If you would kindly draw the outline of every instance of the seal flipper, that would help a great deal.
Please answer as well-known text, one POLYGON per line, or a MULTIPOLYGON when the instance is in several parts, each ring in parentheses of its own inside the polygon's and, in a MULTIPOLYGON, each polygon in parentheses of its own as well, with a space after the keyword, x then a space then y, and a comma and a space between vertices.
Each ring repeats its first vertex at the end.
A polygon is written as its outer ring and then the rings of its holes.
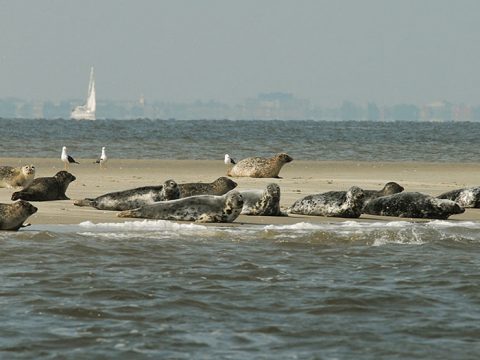
POLYGON ((87 206, 94 207, 95 203, 94 204, 94 199, 88 198, 84 198, 86 199, 79 200, 75 200, 73 204, 77 206, 87 206))

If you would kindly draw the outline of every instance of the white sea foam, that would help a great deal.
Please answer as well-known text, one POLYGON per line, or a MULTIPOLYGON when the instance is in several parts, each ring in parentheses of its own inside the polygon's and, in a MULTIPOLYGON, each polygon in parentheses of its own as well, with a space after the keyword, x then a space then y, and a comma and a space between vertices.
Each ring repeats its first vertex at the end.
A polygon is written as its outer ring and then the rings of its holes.
POLYGON ((86 221, 79 224, 81 228, 93 230, 108 230, 131 231, 148 231, 165 230, 176 231, 180 230, 185 231, 195 231, 208 229, 206 226, 191 223, 187 224, 182 224, 165 220, 143 220, 141 221, 130 221, 119 223, 94 223, 90 221, 86 221))

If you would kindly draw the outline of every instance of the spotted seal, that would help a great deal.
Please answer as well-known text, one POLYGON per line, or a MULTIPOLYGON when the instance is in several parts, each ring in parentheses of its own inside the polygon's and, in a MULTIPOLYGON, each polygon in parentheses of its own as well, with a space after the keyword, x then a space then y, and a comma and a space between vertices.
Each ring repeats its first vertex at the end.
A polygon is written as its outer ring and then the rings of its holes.
POLYGON ((446 199, 454 201, 464 208, 480 208, 480 187, 472 187, 470 188, 465 188, 454 190, 440 194, 437 198, 442 199, 446 199))
POLYGON ((65 193, 70 183, 76 180, 76 177, 72 174, 66 171, 59 171, 54 177, 42 177, 34 179, 30 186, 20 191, 13 193, 11 199, 16 200, 20 199, 30 201, 40 201, 63 200, 69 200, 65 193))
POLYGON ((374 215, 432 219, 446 219, 450 216, 456 214, 461 214, 466 210, 454 201, 444 199, 440 199, 427 195, 416 192, 402 192, 395 194, 376 198, 369 201, 363 209, 364 213, 374 215))
POLYGON ((214 181, 210 183, 187 183, 179 184, 180 193, 180 197, 186 197, 198 195, 222 195, 228 192, 236 187, 237 183, 230 179, 226 177, 220 177, 214 181))
POLYGON ((150 205, 146 205, 136 209, 123 211, 117 214, 117 216, 127 218, 143 218, 182 221, 209 222, 218 222, 225 223, 232 222, 240 215, 243 204, 243 199, 241 194, 237 190, 233 190, 221 196, 213 195, 202 195, 194 196, 168 201, 161 201, 150 205))
POLYGON ((307 215, 313 215, 331 217, 357 218, 361 215, 365 196, 364 192, 360 187, 353 186, 347 191, 331 191, 323 193, 310 195, 296 201, 287 211, 289 213, 307 215))
POLYGON ((28 217, 37 212, 38 209, 27 201, 20 200, 20 201, 9 204, 0 203, 0 230, 9 230, 16 231, 22 227, 28 226, 30 224, 24 224, 24 222, 28 217))
POLYGON ((13 188, 19 187, 24 188, 28 187, 34 179, 35 173, 35 165, 25 165, 21 167, 4 166, 0 166, 0 187, 13 188))
POLYGON ((79 206, 90 206, 100 210, 113 210, 120 211, 138 208, 144 205, 151 204, 160 201, 178 199, 180 196, 180 192, 177 183, 173 180, 166 180, 163 185, 155 186, 148 186, 135 188, 117 192, 108 193, 95 198, 89 198, 74 201, 74 205, 79 206))
POLYGON ((280 209, 280 189, 279 184, 269 183, 264 190, 244 190, 240 191, 243 198, 244 202, 241 214, 244 215, 269 216, 282 216, 286 215, 280 209))
POLYGON ((279 178, 279 173, 282 167, 287 163, 293 161, 292 157, 285 153, 280 153, 270 158, 260 157, 251 157, 241 160, 228 170, 227 175, 234 177, 243 177, 266 178, 279 178))

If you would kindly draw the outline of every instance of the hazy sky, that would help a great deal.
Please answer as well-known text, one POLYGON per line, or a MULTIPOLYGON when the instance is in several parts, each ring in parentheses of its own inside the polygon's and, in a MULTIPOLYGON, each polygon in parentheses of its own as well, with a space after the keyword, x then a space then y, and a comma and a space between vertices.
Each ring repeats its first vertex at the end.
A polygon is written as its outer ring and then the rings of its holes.
POLYGON ((13 97, 35 100, 83 99, 86 95, 90 66, 95 65, 97 99, 121 100, 138 99, 141 93, 148 100, 183 102, 216 100, 235 104, 263 92, 288 92, 319 105, 336 105, 347 99, 361 104, 372 100, 379 104, 406 103, 420 104, 442 99, 474 105, 480 105, 480 0, 170 0, 0 0, 0 98, 13 97))

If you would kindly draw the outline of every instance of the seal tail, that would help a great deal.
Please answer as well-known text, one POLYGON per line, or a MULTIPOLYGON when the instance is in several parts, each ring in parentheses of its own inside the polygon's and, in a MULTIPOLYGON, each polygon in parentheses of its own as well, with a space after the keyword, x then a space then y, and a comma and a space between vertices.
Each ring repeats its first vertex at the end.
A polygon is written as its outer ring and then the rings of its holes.
POLYGON ((75 200, 74 203, 74 205, 79 206, 89 206, 94 207, 94 201, 95 200, 86 198, 86 199, 79 200, 75 200))

